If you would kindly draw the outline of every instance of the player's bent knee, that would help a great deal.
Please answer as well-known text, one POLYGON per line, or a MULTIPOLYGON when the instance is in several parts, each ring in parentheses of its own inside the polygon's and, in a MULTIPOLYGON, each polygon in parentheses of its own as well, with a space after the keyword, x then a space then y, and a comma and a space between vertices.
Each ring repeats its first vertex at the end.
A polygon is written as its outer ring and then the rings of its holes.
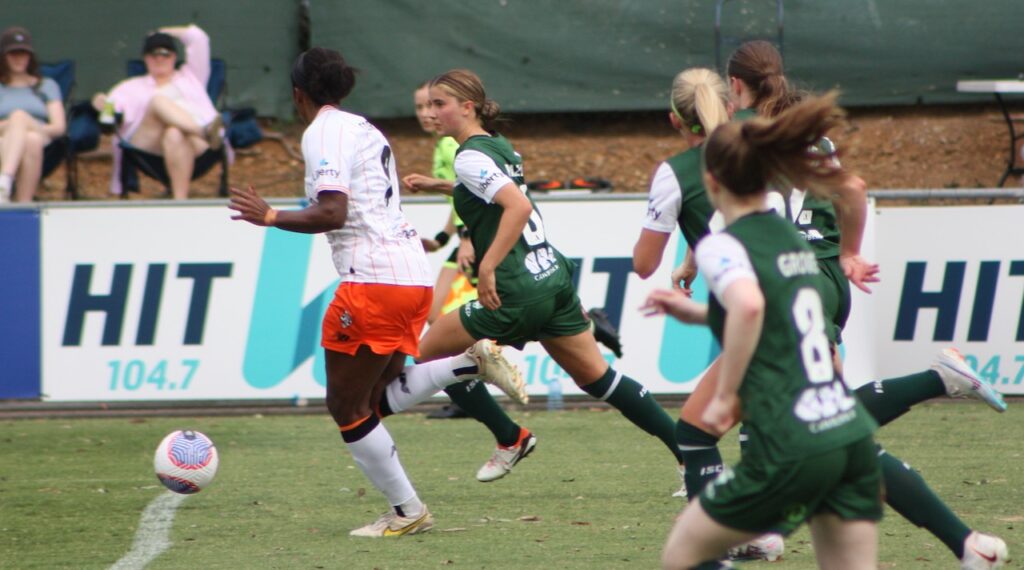
POLYGON ((332 417, 339 426, 343 426, 351 424, 358 421, 371 413, 371 409, 367 403, 357 402, 350 398, 336 396, 326 398, 325 403, 332 417))
POLYGON ((163 131, 162 138, 165 145, 178 145, 184 143, 185 139, 184 133, 176 127, 168 127, 163 131))
POLYGON ((28 132, 26 134, 25 153, 31 153, 34 155, 41 156, 45 147, 49 141, 44 135, 36 132, 28 132))

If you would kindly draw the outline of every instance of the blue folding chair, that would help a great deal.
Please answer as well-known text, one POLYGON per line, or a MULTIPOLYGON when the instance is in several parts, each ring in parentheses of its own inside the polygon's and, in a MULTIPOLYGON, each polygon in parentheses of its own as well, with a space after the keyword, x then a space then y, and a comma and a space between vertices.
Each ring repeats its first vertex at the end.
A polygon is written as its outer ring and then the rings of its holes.
MULTIPOLYGON (((127 198, 128 191, 139 192, 138 171, 153 179, 160 181, 170 194, 170 180, 162 156, 144 151, 133 146, 128 141, 120 140, 119 145, 123 152, 123 157, 120 175, 122 186, 121 198, 127 198)), ((228 154, 226 146, 222 146, 218 151, 209 150, 196 158, 192 176, 193 181, 204 175, 219 162, 221 166, 221 173, 219 189, 219 195, 226 197, 228 193, 228 179, 229 173, 228 154)), ((227 129, 229 116, 222 109, 226 91, 226 63, 221 58, 211 58, 211 72, 207 84, 207 92, 216 107, 221 113, 227 129)), ((141 76, 147 72, 143 60, 136 59, 127 61, 126 70, 129 77, 141 76)))
POLYGON ((62 60, 57 62, 40 64, 40 71, 43 76, 53 79, 59 85, 67 119, 67 128, 64 135, 53 140, 44 150, 42 177, 44 178, 53 172, 61 163, 65 163, 66 179, 65 195, 69 198, 78 199, 78 187, 77 154, 97 148, 99 141, 99 128, 94 111, 88 102, 71 105, 71 96, 76 80, 75 63, 71 60, 62 60))

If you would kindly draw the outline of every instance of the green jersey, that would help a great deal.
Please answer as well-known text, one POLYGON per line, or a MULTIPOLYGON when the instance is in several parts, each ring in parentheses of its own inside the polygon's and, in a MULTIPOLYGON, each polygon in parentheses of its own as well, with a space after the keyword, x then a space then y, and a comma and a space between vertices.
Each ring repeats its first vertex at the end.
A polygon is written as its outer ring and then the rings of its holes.
POLYGON ((798 212, 787 212, 791 217, 798 230, 808 243, 819 259, 839 257, 839 245, 840 233, 837 222, 835 209, 831 201, 818 198, 806 192, 798 212))
POLYGON ((572 284, 572 268, 569 261, 547 242, 542 218, 524 183, 522 158, 502 135, 479 135, 468 138, 458 149, 455 161, 456 183, 453 191, 454 205, 457 213, 466 224, 478 264, 482 260, 495 238, 504 209, 493 202, 494 195, 502 188, 512 183, 525 194, 533 206, 533 211, 520 237, 496 269, 496 287, 503 304, 518 305, 549 298, 572 284))
MULTIPOLYGON (((790 200, 786 204, 786 214, 788 219, 793 220, 797 228, 811 246, 818 259, 837 257, 839 253, 840 232, 834 207, 831 201, 819 198, 810 193, 794 190, 790 200)), ((824 136, 811 148, 811 152, 827 156, 826 160, 838 161, 835 157, 835 144, 824 136)))
POLYGON ((761 212, 738 219, 722 232, 702 240, 696 252, 697 264, 714 295, 709 301, 708 323, 717 339, 722 343, 725 312, 719 301, 729 285, 739 278, 748 278, 757 282, 765 298, 765 311, 760 339, 744 376, 740 391, 743 421, 750 429, 750 453, 752 458, 774 461, 794 460, 840 447, 869 436, 877 426, 834 371, 825 316, 822 309, 823 282, 815 255, 791 223, 770 212, 761 212))
POLYGON ((733 116, 733 120, 737 120, 740 121, 749 119, 754 118, 758 116, 756 109, 750 108, 743 108, 745 109, 740 109, 734 112, 733 116))
MULTIPOLYGON (((711 220, 715 210, 709 201, 703 181, 702 156, 703 146, 696 146, 674 156, 662 163, 656 171, 650 187, 645 228, 664 233, 671 233, 677 224, 690 249, 694 248, 699 240, 711 232, 711 220)), ((734 114, 734 120, 743 120, 756 117, 756 112, 751 109, 742 109, 734 114)))
POLYGON ((670 158, 660 165, 652 180, 648 200, 647 215, 644 228, 663 233, 671 233, 677 224, 691 249, 702 238, 710 232, 708 222, 714 212, 703 184, 701 161, 701 147, 694 147, 670 158))

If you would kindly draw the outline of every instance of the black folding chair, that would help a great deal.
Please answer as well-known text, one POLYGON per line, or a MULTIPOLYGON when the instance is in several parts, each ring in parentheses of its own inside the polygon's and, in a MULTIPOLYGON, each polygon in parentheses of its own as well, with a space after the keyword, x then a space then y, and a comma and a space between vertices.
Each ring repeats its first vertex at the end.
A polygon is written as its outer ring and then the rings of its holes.
POLYGON ((79 105, 71 105, 71 96, 76 81, 75 64, 72 60, 62 60, 57 62, 40 64, 40 71, 43 76, 54 80, 59 86, 65 110, 67 128, 65 134, 51 141, 44 150, 42 178, 49 176, 62 162, 65 166, 66 183, 65 196, 72 199, 78 199, 77 154, 98 147, 99 135, 98 125, 94 128, 87 124, 88 120, 96 121, 84 115, 88 110, 79 105))
MULTIPOLYGON (((127 198, 128 191, 139 192, 138 172, 161 182, 170 195, 170 179, 162 156, 144 151, 133 146, 127 140, 120 140, 118 144, 123 152, 123 157, 120 175, 122 186, 121 199, 127 198)), ((218 151, 209 150, 196 158, 192 176, 192 181, 204 175, 215 165, 219 163, 221 168, 219 195, 226 197, 228 193, 228 181, 229 171, 227 145, 222 145, 218 151)), ((227 129, 230 116, 223 111, 223 102, 226 97, 226 63, 221 58, 212 58, 210 76, 207 83, 207 93, 220 113, 227 129)), ((127 76, 132 77, 146 74, 145 63, 141 60, 129 60, 127 64, 127 76)))

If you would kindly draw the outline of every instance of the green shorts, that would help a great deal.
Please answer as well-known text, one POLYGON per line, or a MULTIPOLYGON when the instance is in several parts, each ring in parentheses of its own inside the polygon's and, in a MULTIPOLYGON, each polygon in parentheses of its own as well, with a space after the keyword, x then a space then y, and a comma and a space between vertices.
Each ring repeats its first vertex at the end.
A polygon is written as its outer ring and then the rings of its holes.
POLYGON ((521 349, 527 342, 576 335, 590 328, 590 322, 584 311, 574 288, 569 284, 552 297, 529 304, 516 306, 503 305, 496 310, 489 310, 477 301, 470 301, 459 308, 462 325, 474 339, 490 338, 501 344, 521 349))
POLYGON ((823 281, 824 296, 822 302, 825 314, 831 324, 829 332, 830 338, 837 344, 842 344, 841 334, 849 318, 851 307, 851 294, 849 282, 844 273, 837 257, 817 260, 823 281))
POLYGON ((789 534, 808 518, 823 512, 831 512, 846 520, 880 520, 883 513, 881 475, 874 439, 870 436, 845 446, 800 460, 782 463, 751 462, 743 459, 733 470, 726 471, 705 488, 700 497, 701 505, 714 520, 730 528, 756 533, 773 532, 789 534))

